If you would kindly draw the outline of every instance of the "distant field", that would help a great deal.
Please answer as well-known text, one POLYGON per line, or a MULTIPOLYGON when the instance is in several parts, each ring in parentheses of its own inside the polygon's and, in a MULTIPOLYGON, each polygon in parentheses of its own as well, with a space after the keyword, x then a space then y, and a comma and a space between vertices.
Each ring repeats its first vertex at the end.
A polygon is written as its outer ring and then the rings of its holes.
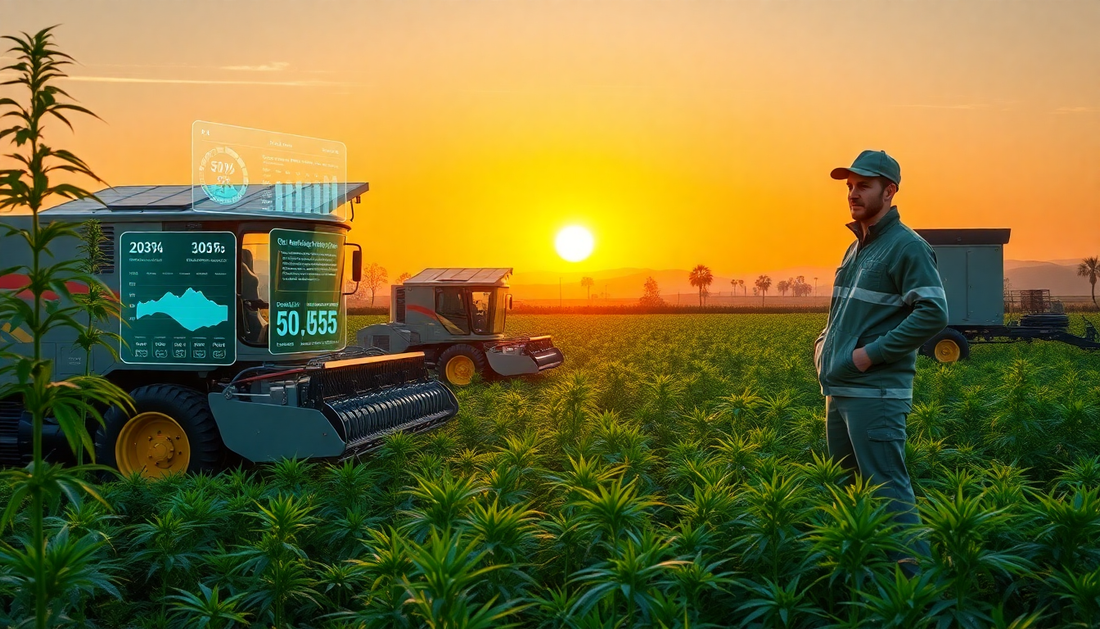
MULTIPOLYGON (((668 300, 661 306, 641 308, 638 304, 638 299, 574 299, 556 300, 540 299, 516 300, 513 315, 548 314, 781 314, 823 313, 828 311, 829 297, 769 297, 765 300, 755 297, 711 297, 705 306, 701 308, 693 295, 692 299, 668 300)), ((1098 310, 1090 296, 1053 296, 1054 300, 1061 301, 1067 313, 1097 314, 1098 310)), ((369 307, 352 304, 348 310, 355 315, 388 315, 388 306, 369 307)), ((1009 316, 1018 315, 1010 306, 1005 311, 1009 316)))

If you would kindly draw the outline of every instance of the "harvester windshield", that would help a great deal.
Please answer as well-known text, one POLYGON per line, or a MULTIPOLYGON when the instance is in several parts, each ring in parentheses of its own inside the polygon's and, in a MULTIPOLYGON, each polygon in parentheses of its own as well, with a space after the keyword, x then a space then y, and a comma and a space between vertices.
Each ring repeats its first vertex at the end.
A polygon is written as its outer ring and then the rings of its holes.
POLYGON ((470 289, 470 295, 473 329, 475 334, 503 334, 505 329, 505 320, 506 308, 504 307, 506 291, 504 288, 480 289, 470 289))
POLYGON ((266 299, 268 295, 270 274, 269 265, 269 235, 265 233, 248 233, 243 236, 239 281, 241 306, 241 318, 239 333, 242 341, 248 345, 267 346, 269 304, 266 299))
POLYGON ((466 335, 471 333, 484 335, 504 333, 506 311, 505 304, 507 289, 500 287, 436 287, 436 312, 440 321, 451 334, 466 335))

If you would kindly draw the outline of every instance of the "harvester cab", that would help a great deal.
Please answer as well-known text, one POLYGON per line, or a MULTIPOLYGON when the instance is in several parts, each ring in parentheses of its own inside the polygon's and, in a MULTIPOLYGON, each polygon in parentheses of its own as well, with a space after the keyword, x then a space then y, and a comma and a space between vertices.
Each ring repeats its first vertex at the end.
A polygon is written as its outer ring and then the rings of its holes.
MULTIPOLYGON (((107 411, 105 428, 93 426, 97 461, 154 478, 178 471, 214 471, 236 456, 255 463, 293 457, 348 458, 375 448, 390 432, 426 430, 457 414, 457 401, 452 392, 430 375, 421 351, 388 355, 376 349, 349 347, 344 286, 359 280, 361 261, 359 246, 345 242, 351 225, 340 209, 367 191, 367 184, 350 183, 340 196, 299 186, 274 193, 298 196, 271 204, 272 186, 250 185, 248 195, 232 211, 214 207, 188 186, 135 186, 104 189, 93 199, 72 201, 39 213, 41 221, 98 222, 105 236, 102 246, 106 259, 97 276, 120 298, 122 318, 117 354, 100 347, 89 358, 72 344, 76 335, 60 332, 40 340, 43 355, 54 359, 55 378, 84 373, 86 366, 132 394, 137 412, 107 411)), ((22 465, 30 450, 30 425, 20 399, 0 400, 0 464, 22 465)), ((13 343, 17 351, 30 351, 29 335, 23 327, 7 325, 0 329, 0 343, 13 343)), ((0 247, 0 268, 29 262, 17 246, 0 247)), ((47 425, 55 458, 63 458, 69 447, 56 424, 47 425)), ((53 253, 54 261, 79 258, 79 241, 74 239, 53 253)), ((26 276, 10 275, 0 279, 2 288, 20 290, 28 284, 26 276)), ((10 216, 4 222, 29 228, 30 216, 10 216)))
POLYGON ((564 355, 554 345, 550 335, 508 337, 505 333, 505 321, 512 299, 506 279, 512 272, 512 268, 428 268, 392 288, 390 299, 390 322, 361 328, 357 337, 358 345, 391 353, 424 352, 428 365, 437 368, 439 377, 454 386, 468 385, 475 375, 509 377, 536 373, 559 366, 564 362, 564 355))

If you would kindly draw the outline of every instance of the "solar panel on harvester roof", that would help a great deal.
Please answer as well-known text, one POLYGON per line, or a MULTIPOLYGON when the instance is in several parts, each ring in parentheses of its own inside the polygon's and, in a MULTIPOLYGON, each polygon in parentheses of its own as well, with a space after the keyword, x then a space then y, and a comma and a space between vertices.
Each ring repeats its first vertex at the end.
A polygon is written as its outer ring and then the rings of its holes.
POLYGON ((115 201, 108 202, 109 207, 154 207, 158 208, 171 207, 186 207, 190 205, 189 186, 153 186, 145 190, 139 191, 134 194, 124 196, 115 201))
POLYGON ((498 283, 511 274, 512 268, 429 268, 423 270, 405 281, 406 284, 455 283, 475 284, 498 283))
MULTIPOLYGON (((251 184, 243 197, 238 203, 228 206, 219 204, 209 199, 199 186, 183 185, 137 185, 106 188, 94 193, 99 200, 89 199, 79 199, 60 204, 45 211, 72 212, 92 212, 108 210, 132 210, 137 209, 168 210, 225 211, 237 212, 258 211, 270 211, 270 205, 264 201, 272 192, 273 185, 268 184, 251 184)), ((366 182, 350 182, 346 184, 347 195, 337 197, 336 204, 342 205, 369 189, 366 182)), ((331 202, 325 201, 316 206, 311 198, 309 208, 302 214, 330 215, 331 202)))

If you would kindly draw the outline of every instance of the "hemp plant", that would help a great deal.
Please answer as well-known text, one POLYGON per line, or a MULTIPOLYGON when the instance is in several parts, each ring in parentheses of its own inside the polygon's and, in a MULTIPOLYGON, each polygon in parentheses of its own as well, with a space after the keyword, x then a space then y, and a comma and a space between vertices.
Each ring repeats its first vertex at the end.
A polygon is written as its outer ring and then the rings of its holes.
POLYGON ((89 415, 102 423, 101 409, 113 406, 133 408, 126 392, 96 375, 75 375, 59 381, 53 378, 53 360, 43 356, 42 341, 52 331, 68 328, 79 334, 87 328, 77 319, 82 307, 75 303, 70 286, 102 286, 94 276, 81 270, 79 260, 52 261, 51 247, 64 238, 79 238, 73 226, 56 222, 42 223, 39 213, 52 196, 70 199, 94 198, 93 194, 73 183, 50 183, 51 175, 84 176, 102 182, 83 160, 67 150, 52 148, 43 139, 47 120, 59 120, 72 129, 68 116, 93 113, 77 104, 55 83, 66 76, 62 68, 73 62, 71 57, 55 48, 51 27, 32 35, 3 36, 14 44, 7 52, 15 55, 15 61, 0 69, 16 75, 0 85, 25 87, 26 105, 8 97, 0 98, 0 120, 15 119, 13 125, 0 129, 0 140, 7 138, 16 148, 6 156, 17 167, 0 171, 0 211, 18 210, 31 213, 30 230, 2 224, 2 236, 23 241, 29 250, 29 262, 1 269, 0 275, 24 276, 26 284, 0 294, 0 318, 15 327, 26 325, 32 336, 29 351, 14 352, 11 344, 0 345, 0 398, 21 399, 32 420, 32 462, 26 467, 0 473, 11 488, 11 499, 0 519, 0 531, 12 523, 25 501, 30 500, 30 535, 21 549, 4 547, 4 555, 14 564, 34 567, 21 575, 20 592, 33 593, 35 628, 43 629, 63 615, 61 596, 52 601, 49 585, 60 574, 95 569, 95 553, 59 553, 52 549, 69 540, 54 539, 48 545, 43 517, 48 499, 62 496, 79 503, 85 493, 100 502, 104 501, 85 477, 90 472, 108 468, 88 464, 69 470, 43 461, 43 423, 47 417, 55 417, 73 450, 85 449, 94 456, 91 437, 80 419, 89 415))
MULTIPOLYGON (((113 292, 100 282, 89 282, 87 286, 87 292, 74 294, 74 300, 83 312, 87 322, 83 328, 79 330, 75 345, 84 350, 84 376, 90 376, 93 350, 98 346, 105 346, 117 360, 116 343, 122 341, 119 335, 99 328, 99 324, 120 316, 119 302, 113 292)), ((80 255, 80 270, 90 276, 100 273, 104 265, 108 263, 103 247, 107 240, 101 225, 98 220, 90 219, 81 224, 79 232, 81 243, 78 248, 80 255)), ((77 464, 81 466, 84 462, 84 448, 78 448, 76 452, 77 464)), ((87 409, 82 409, 80 420, 80 426, 87 426, 87 409)))

